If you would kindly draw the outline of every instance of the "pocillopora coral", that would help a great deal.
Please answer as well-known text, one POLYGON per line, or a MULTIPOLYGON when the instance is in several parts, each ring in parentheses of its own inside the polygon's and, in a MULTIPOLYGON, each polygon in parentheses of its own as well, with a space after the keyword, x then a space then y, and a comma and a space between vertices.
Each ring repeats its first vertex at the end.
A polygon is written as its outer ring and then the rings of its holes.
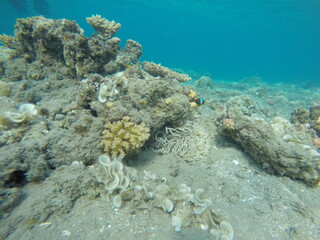
POLYGON ((130 118, 127 116, 121 120, 114 122, 110 122, 106 124, 106 128, 103 132, 102 140, 102 144, 104 147, 105 153, 113 157, 124 156, 137 150, 142 147, 145 142, 150 136, 149 131, 150 131, 148 127, 146 127, 144 123, 136 124, 130 122, 130 118))
POLYGON ((172 152, 189 161, 196 160, 200 160, 208 156, 211 147, 209 135, 205 131, 196 121, 195 123, 188 121, 185 125, 179 128, 172 128, 166 127, 164 132, 158 132, 155 137, 156 141, 154 145, 154 151, 159 153, 166 154, 172 152))
POLYGON ((37 111, 34 105, 33 104, 25 103, 27 104, 22 104, 19 108, 19 113, 13 112, 6 112, 0 113, 0 127, 7 127, 15 123, 22 123, 31 120, 36 116, 37 112, 37 111))

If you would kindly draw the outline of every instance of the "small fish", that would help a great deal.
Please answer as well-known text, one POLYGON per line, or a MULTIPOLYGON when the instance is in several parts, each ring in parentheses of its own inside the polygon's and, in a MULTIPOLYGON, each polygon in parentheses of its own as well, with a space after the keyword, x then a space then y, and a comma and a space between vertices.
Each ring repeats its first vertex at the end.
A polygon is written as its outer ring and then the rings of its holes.
POLYGON ((126 68, 129 68, 133 66, 139 66, 139 64, 138 63, 134 63, 133 61, 129 64, 125 65, 126 68))
POLYGON ((201 96, 200 98, 196 98, 193 100, 196 104, 200 106, 204 104, 205 102, 205 101, 201 96))

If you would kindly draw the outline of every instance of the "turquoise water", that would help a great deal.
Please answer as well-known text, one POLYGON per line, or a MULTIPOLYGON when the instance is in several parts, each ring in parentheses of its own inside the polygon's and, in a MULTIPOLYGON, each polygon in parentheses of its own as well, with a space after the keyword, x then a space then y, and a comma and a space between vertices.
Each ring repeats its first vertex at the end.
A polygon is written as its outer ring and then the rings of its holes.
POLYGON ((200 74, 210 75, 213 79, 237 81, 249 76, 260 76, 265 82, 307 82, 320 85, 320 0, 270 0, 266 1, 248 0, 241 1, 229 0, 224 1, 208 0, 164 0, 160 1, 140 0, 133 1, 129 0, 118 1, 98 0, 87 1, 81 0, 25 0, 25 5, 12 7, 19 1, 20 5, 24 0, 0 0, 0 33, 12 34, 14 22, 17 17, 24 17, 38 15, 42 13, 51 18, 64 18, 76 20, 89 36, 92 32, 89 25, 85 23, 85 18, 94 14, 99 14, 108 19, 121 23, 122 27, 117 36, 121 38, 123 43, 128 39, 138 40, 142 44, 144 54, 142 60, 149 60, 173 68, 180 68, 186 71, 194 71, 200 74))

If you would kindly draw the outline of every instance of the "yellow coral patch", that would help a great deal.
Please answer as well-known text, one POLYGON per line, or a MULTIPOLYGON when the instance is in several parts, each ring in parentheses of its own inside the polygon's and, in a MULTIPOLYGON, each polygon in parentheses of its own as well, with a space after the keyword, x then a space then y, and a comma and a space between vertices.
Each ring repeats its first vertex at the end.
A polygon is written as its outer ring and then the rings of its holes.
POLYGON ((143 123, 139 124, 135 124, 131 122, 129 117, 127 116, 122 119, 122 120, 106 124, 106 128, 103 132, 102 140, 102 144, 104 148, 106 154, 113 157, 124 156, 129 153, 135 152, 137 150, 142 147, 146 140, 149 138, 150 134, 149 135, 150 129, 143 123))
POLYGON ((106 107, 106 108, 110 108, 109 109, 113 107, 113 102, 107 102, 106 107))
POLYGON ((173 100, 170 98, 166 98, 165 101, 166 105, 167 103, 168 105, 173 103, 173 100))
POLYGON ((194 90, 191 90, 189 94, 188 93, 188 98, 191 100, 195 98, 197 94, 194 90))
POLYGON ((143 99, 139 100, 139 103, 143 105, 147 105, 148 104, 147 100, 143 99))
POLYGON ((190 106, 191 108, 195 108, 198 107, 197 103, 193 102, 190 102, 190 106))

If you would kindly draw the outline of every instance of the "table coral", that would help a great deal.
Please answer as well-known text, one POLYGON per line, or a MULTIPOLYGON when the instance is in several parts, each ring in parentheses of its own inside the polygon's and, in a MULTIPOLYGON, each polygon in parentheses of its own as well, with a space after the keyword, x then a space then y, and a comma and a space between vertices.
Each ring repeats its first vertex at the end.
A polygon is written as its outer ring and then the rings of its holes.
POLYGON ((144 123, 135 124, 129 120, 131 119, 127 116, 122 119, 122 120, 114 122, 108 122, 106 125, 106 129, 103 131, 102 144, 104 147, 105 153, 114 157, 120 156, 124 156, 137 150, 142 147, 145 142, 150 136, 149 131, 150 131, 148 127, 146 127, 144 123))

